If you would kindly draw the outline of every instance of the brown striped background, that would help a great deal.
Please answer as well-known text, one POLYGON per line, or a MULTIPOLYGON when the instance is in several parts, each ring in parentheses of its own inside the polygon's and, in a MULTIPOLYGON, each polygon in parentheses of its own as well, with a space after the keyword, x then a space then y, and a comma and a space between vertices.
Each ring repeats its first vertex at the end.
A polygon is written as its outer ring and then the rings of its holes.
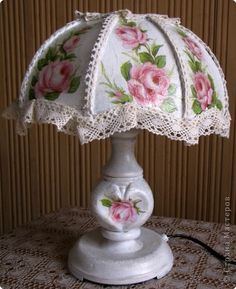
MULTIPOLYGON (((209 45, 219 60, 226 75, 230 99, 230 108, 232 119, 230 140, 214 136, 202 138, 198 146, 186 147, 183 143, 171 141, 164 137, 155 136, 144 131, 140 134, 136 149, 138 160, 144 169, 145 176, 154 192, 155 202, 155 214, 160 215, 224 222, 225 197, 230 196, 231 216, 231 224, 236 222, 236 148, 235 119, 236 85, 236 4, 231 0, 106 0, 4 0, 0 5, 0 106, 1 110, 17 97, 25 71, 35 52, 46 38, 57 29, 73 19, 75 10, 105 12, 127 8, 137 13, 149 12, 181 17, 183 24, 191 29, 209 45)), ((14 122, 0 119, 0 234, 44 214, 62 207, 77 206, 88 207, 91 189, 101 173, 101 168, 109 157, 109 141, 96 141, 81 147, 77 138, 56 132, 54 127, 45 125, 32 127, 26 137, 16 135, 14 122)))

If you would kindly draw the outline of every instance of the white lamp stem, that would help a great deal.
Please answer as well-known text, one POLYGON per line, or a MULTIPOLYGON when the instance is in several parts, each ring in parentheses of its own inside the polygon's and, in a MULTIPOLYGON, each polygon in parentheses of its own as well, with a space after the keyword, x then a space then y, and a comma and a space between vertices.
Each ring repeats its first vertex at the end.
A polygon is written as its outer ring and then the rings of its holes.
POLYGON ((138 130, 134 129, 128 132, 118 133, 114 134, 111 138, 112 150, 111 158, 103 170, 103 174, 105 178, 133 178, 142 177, 143 173, 142 169, 137 162, 134 153, 134 147, 136 142, 136 138, 138 134, 138 130))

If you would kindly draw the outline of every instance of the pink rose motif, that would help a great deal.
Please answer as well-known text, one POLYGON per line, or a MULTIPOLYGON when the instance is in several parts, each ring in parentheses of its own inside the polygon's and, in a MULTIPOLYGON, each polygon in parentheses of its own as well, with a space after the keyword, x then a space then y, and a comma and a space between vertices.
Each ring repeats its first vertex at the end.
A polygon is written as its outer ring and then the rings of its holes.
POLYGON ((201 48, 198 45, 198 44, 189 37, 185 37, 184 40, 189 50, 200 60, 203 58, 201 57, 203 57, 201 48))
POLYGON ((124 201, 122 202, 116 201, 118 202, 113 202, 110 208, 111 215, 113 220, 120 223, 132 222, 136 221, 137 217, 137 211, 132 202, 128 201, 124 201))
POLYGON ((64 51, 69 52, 73 51, 77 46, 80 40, 80 38, 76 35, 73 36, 64 43, 63 47, 64 51))
POLYGON ((72 63, 67 60, 60 61, 58 60, 54 62, 51 62, 40 71, 39 75, 39 79, 36 85, 35 86, 35 92, 37 97, 44 97, 47 93, 54 92, 64 92, 68 90, 70 84, 70 80, 74 72, 74 67, 72 63))
POLYGON ((152 64, 148 62, 142 65, 133 66, 130 71, 131 78, 128 82, 128 87, 129 91, 139 104, 144 105, 151 103, 158 104, 166 96, 168 92, 168 88, 170 84, 170 81, 165 71, 152 64))
POLYGON ((121 39, 125 48, 132 48, 130 49, 136 48, 141 44, 142 44, 146 43, 147 39, 147 35, 138 28, 136 27, 121 26, 121 27, 116 28, 115 32, 117 36, 121 39))
POLYGON ((205 110, 210 103, 211 105, 213 93, 213 88, 212 90, 211 84, 207 76, 204 74, 200 72, 194 75, 194 86, 197 94, 197 98, 201 105, 202 110, 205 110))
POLYGON ((118 98, 121 98, 123 94, 119 91, 118 90, 114 92, 114 96, 118 98))

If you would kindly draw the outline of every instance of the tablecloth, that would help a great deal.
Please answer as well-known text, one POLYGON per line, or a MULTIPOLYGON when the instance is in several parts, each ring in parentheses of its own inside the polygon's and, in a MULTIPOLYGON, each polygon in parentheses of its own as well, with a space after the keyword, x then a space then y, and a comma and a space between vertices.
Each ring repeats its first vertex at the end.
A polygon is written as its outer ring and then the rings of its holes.
MULTIPOLYGON (((108 286, 96 284, 88 281, 80 281, 75 278, 68 272, 67 265, 67 256, 70 249, 74 243, 81 235, 97 226, 96 220, 87 209, 75 208, 68 208, 51 213, 39 218, 24 226, 17 228, 13 231, 0 237, 0 288, 5 289, 73 289, 82 288, 86 289, 101 288, 134 288, 195 289, 232 289, 236 287, 236 266, 230 266, 217 260, 198 245, 188 240, 180 239, 170 239, 169 243, 174 255, 174 265, 172 269, 166 276, 159 280, 155 279, 134 285, 126 286, 108 286)), ((205 222, 175 218, 160 217, 152 216, 145 226, 160 233, 171 234, 186 234, 197 238, 206 243, 222 254, 228 253, 230 247, 230 257, 235 259, 236 251, 236 226, 227 227, 223 224, 205 222)))

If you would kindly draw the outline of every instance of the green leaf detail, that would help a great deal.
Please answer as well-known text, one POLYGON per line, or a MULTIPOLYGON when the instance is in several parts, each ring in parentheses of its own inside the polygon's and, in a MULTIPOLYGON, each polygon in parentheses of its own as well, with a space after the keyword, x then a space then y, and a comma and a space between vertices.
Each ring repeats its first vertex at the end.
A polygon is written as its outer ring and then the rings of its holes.
POLYGON ((66 54, 66 52, 63 47, 63 43, 59 48, 59 50, 62 54, 66 54))
POLYGON ((209 80, 211 84, 212 89, 215 90, 214 80, 213 79, 210 74, 207 74, 209 80))
POLYGON ((112 201, 108 199, 102 199, 101 201, 103 206, 107 207, 111 207, 112 205, 112 201))
POLYGON ((78 77, 74 77, 71 82, 70 85, 70 89, 69 87, 68 93, 74 93, 78 88, 80 84, 80 76, 76 76, 78 77))
POLYGON ((48 60, 45 58, 43 58, 39 60, 37 66, 38 70, 40 70, 45 66, 48 64, 48 60))
POLYGON ((196 73, 198 70, 197 65, 196 67, 196 62, 193 62, 189 60, 188 62, 193 72, 196 73))
POLYGON ((136 210, 138 215, 142 214, 140 213, 144 213, 146 212, 137 207, 135 207, 136 210))
POLYGON ((106 74, 105 67, 102 61, 101 64, 101 71, 104 76, 106 74))
POLYGON ((210 103, 214 106, 216 106, 217 98, 216 92, 214 90, 212 97, 212 103, 210 103))
POLYGON ((123 63, 120 68, 122 76, 123 76, 126 81, 128 81, 130 78, 130 70, 132 66, 132 65, 128 60, 127 62, 123 63))
POLYGON ((124 18, 121 14, 120 17, 119 21, 121 25, 127 25, 127 20, 128 19, 124 18))
MULTIPOLYGON (((123 94, 123 96, 121 98, 113 100, 112 103, 115 104, 124 104, 128 102, 132 102, 133 101, 133 97, 132 96, 127 94, 123 94)), ((114 97, 114 93, 113 96, 111 97, 114 97)))
POLYGON ((32 100, 36 98, 35 96, 35 92, 33 88, 30 88, 29 93, 29 100, 32 100))
POLYGON ((135 27, 136 25, 136 23, 132 21, 128 22, 124 25, 126 26, 135 27))
POLYGON ((203 72, 202 71, 202 66, 201 62, 197 61, 195 61, 194 56, 189 51, 185 50, 184 52, 186 53, 189 59, 188 62, 193 72, 195 73, 199 71, 203 72))
POLYGON ((195 66, 198 73, 198 71, 202 72, 202 66, 201 62, 197 61, 195 61, 195 66))
POLYGON ((120 103, 123 103, 132 102, 133 100, 132 96, 126 94, 121 98, 120 99, 120 103))
POLYGON ((161 109, 166 112, 171 113, 177 110, 177 108, 173 99, 169 97, 170 98, 165 99, 160 106, 161 109))
POLYGON ((155 58, 159 50, 163 45, 153 45, 151 49, 152 53, 152 54, 155 58))
POLYGON ((192 107, 193 110, 195 114, 200 114, 202 111, 201 105, 200 105, 199 101, 195 99, 193 102, 192 107))
POLYGON ((216 103, 216 107, 220 110, 224 109, 223 108, 223 105, 221 101, 218 99, 217 99, 216 103))
POLYGON ((108 95, 108 97, 114 97, 114 92, 112 91, 107 91, 109 90, 105 91, 108 95))
POLYGON ((195 62, 194 57, 192 54, 193 53, 188 52, 190 51, 185 50, 184 51, 187 55, 189 57, 190 61, 194 63, 195 62))
POLYGON ((76 57, 76 55, 74 54, 65 54, 65 57, 64 55, 63 60, 68 60, 77 58, 76 57))
POLYGON ((161 56, 157 56, 155 59, 155 62, 158 68, 163 68, 166 64, 166 56, 162 55, 159 55, 161 56))
POLYGON ((36 86, 35 85, 38 81, 37 77, 35 75, 32 77, 31 84, 32 86, 36 86))
POLYGON ((45 96, 46 99, 52 101, 58 98, 61 92, 49 92, 51 93, 47 93, 45 96))
POLYGON ((124 104, 119 100, 115 100, 111 102, 114 104, 124 104))
POLYGON ((176 84, 172 83, 172 85, 171 83, 168 89, 168 95, 172 95, 175 94, 176 90, 176 84))
POLYGON ((196 99, 197 97, 197 93, 195 88, 194 85, 191 85, 192 96, 193 95, 196 99))
POLYGON ((57 52, 55 47, 49 47, 49 48, 46 55, 46 60, 49 61, 54 61, 56 58, 56 52, 57 52))
POLYGON ((148 62, 154 63, 152 62, 154 62, 152 57, 149 53, 145 52, 142 52, 138 54, 141 62, 143 63, 148 62))
POLYGON ((187 37, 187 34, 182 30, 178 27, 176 29, 177 33, 183 37, 187 37))

